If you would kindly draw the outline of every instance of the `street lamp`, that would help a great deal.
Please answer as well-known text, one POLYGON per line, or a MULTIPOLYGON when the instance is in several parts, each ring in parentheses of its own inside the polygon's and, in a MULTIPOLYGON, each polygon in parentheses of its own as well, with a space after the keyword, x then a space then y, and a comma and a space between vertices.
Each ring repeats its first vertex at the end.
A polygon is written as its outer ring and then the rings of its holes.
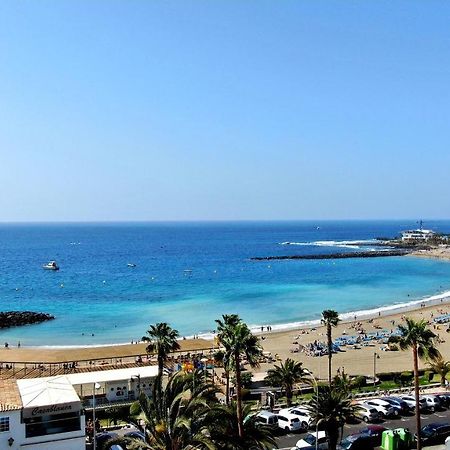
POLYGON ((95 407, 95 391, 96 389, 100 389, 101 385, 99 383, 95 382, 94 384, 93 382, 93 396, 92 400, 93 408, 93 450, 96 450, 96 426, 95 407))
POLYGON ((375 390, 376 380, 376 360, 381 358, 380 357, 376 352, 374 352, 373 357, 373 385, 375 390))

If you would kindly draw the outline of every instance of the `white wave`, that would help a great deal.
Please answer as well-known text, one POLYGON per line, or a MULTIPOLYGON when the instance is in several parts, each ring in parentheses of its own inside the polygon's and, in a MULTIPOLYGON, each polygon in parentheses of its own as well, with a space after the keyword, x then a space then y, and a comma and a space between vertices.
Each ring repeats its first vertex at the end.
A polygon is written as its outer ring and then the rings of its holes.
MULTIPOLYGON (((408 302, 393 304, 371 309, 352 311, 339 314, 340 320, 347 321, 353 320, 355 316, 360 320, 378 316, 379 312, 383 316, 395 314, 395 313, 406 312, 415 309, 422 303, 427 304, 427 306, 435 304, 441 304, 441 300, 446 302, 450 302, 450 290, 442 293, 428 297, 413 300, 408 302)), ((303 328, 308 328, 316 326, 320 326, 320 319, 314 319, 316 320, 311 320, 277 324, 271 325, 272 331, 282 331, 303 328)), ((253 333, 261 333, 261 326, 263 326, 266 331, 267 324, 262 325, 251 325, 250 327, 253 333)))
POLYGON ((321 241, 303 242, 292 242, 288 241, 280 243, 280 245, 285 245, 308 246, 313 246, 334 247, 345 248, 358 249, 362 246, 373 244, 378 241, 371 239, 369 240, 344 240, 340 241, 328 240, 321 241))

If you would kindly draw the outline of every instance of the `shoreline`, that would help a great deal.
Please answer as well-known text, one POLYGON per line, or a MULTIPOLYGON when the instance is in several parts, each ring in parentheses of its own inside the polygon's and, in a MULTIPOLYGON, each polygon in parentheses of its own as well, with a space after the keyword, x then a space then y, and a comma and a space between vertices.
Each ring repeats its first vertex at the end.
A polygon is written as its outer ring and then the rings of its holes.
MULTIPOLYGON (((350 311, 341 313, 338 311, 341 320, 339 324, 346 324, 354 322, 355 318, 359 321, 366 321, 372 319, 387 318, 408 312, 413 312, 422 310, 421 305, 424 303, 426 308, 434 306, 450 304, 450 290, 433 295, 401 303, 388 305, 362 310, 350 311)), ((314 328, 321 327, 321 318, 294 322, 289 322, 278 324, 249 324, 251 331, 256 335, 266 335, 267 326, 271 327, 271 335, 279 333, 283 333, 307 330, 314 328)), ((129 342, 94 344, 40 345, 32 346, 22 346, 21 348, 32 350, 37 350, 41 349, 50 350, 73 350, 102 348, 113 347, 125 347, 144 343, 139 341, 132 344, 129 342)), ((204 332, 193 335, 189 335, 179 339, 179 343, 185 340, 196 340, 195 336, 199 339, 209 341, 213 341, 216 334, 209 332, 204 332)))

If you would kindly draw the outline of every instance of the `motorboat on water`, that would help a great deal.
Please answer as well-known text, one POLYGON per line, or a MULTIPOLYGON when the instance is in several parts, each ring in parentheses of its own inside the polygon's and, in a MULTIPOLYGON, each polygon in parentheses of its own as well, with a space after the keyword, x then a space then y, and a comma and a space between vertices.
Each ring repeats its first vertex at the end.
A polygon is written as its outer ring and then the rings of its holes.
POLYGON ((59 266, 57 265, 56 261, 51 261, 46 264, 42 266, 44 270, 51 270, 55 271, 59 270, 59 266))
POLYGON ((130 267, 136 267, 136 264, 132 263, 128 263, 127 266, 130 267))

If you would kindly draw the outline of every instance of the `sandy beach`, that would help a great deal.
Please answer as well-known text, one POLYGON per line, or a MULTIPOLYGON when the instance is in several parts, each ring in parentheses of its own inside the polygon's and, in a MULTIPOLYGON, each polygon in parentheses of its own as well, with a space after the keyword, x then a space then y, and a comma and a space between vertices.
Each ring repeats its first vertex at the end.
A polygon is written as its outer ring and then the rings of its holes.
MULTIPOLYGON (((358 323, 366 333, 380 332, 382 330, 394 330, 398 324, 403 322, 404 317, 429 320, 433 330, 441 342, 438 347, 445 359, 450 359, 450 334, 446 332, 447 324, 433 326, 431 322, 434 317, 450 312, 450 299, 446 298, 442 303, 417 308, 412 310, 368 318, 345 321, 341 322, 333 331, 333 339, 344 335, 348 336, 357 335, 355 327, 358 323)), ((361 346, 357 349, 346 347, 340 352, 333 355, 333 374, 339 368, 352 375, 363 375, 372 376, 374 369, 374 361, 376 357, 376 373, 382 372, 411 370, 411 352, 393 351, 383 351, 384 345, 372 343, 367 346, 361 346)), ((323 379, 327 378, 328 357, 324 356, 319 357, 309 356, 302 352, 291 352, 296 348, 317 341, 326 342, 325 328, 321 326, 313 328, 306 328, 281 332, 263 333, 261 337, 264 350, 272 353, 282 360, 289 358, 303 362, 304 366, 314 373, 316 377, 323 379)), ((264 363, 257 371, 264 371, 272 366, 264 363)), ((426 367, 425 363, 421 361, 421 367, 426 367)))
POLYGON ((446 246, 442 245, 435 248, 424 250, 418 250, 409 254, 408 256, 422 257, 429 258, 433 258, 446 260, 450 260, 450 246, 446 246))

